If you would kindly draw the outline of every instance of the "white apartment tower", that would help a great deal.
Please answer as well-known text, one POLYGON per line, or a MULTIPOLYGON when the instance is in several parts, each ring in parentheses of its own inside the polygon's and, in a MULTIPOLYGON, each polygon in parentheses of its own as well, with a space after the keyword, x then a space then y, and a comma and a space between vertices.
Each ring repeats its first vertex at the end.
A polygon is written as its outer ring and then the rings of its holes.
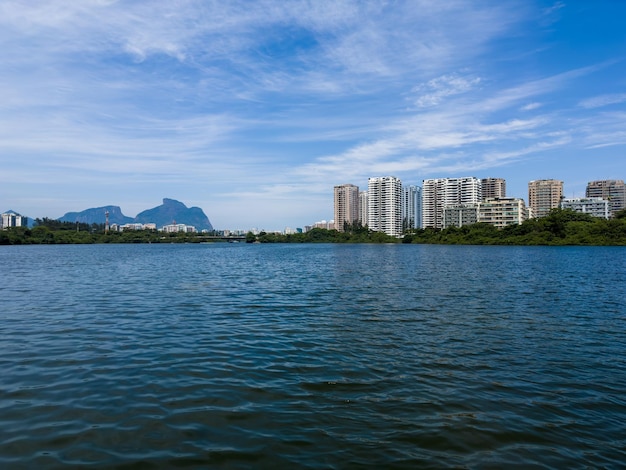
POLYGON ((334 214, 335 228, 339 231, 344 231, 345 224, 351 225, 355 223, 359 220, 359 187, 352 184, 345 184, 334 187, 334 214))
POLYGON ((400 179, 392 176, 374 177, 368 179, 368 225, 371 230, 383 232, 391 236, 400 236, 402 233, 402 184, 400 179))
POLYGON ((423 180, 422 193, 422 228, 443 228, 444 209, 447 207, 476 204, 482 200, 481 181, 474 177, 464 177, 460 178, 449 178, 429 179, 423 180))
POLYGON ((403 230, 417 228, 421 228, 421 204, 422 206, 421 197, 421 188, 414 185, 402 186, 402 222, 403 230))
POLYGON ((563 196, 563 182, 551 179, 545 179, 543 180, 536 180, 530 181, 528 185, 529 189, 529 206, 532 212, 533 217, 538 218, 547 216, 550 211, 555 208, 559 208, 560 203, 563 196))

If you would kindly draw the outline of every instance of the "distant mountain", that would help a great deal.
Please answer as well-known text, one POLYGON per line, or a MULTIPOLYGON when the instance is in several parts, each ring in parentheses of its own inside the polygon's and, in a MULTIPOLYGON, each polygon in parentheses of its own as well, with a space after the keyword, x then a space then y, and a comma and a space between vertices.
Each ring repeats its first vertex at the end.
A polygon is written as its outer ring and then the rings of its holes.
POLYGON ((106 220, 105 212, 109 211, 109 223, 122 225, 130 223, 155 223, 158 228, 174 223, 181 224, 192 225, 198 230, 214 230, 208 218, 200 208, 196 207, 187 208, 184 204, 176 200, 164 198, 163 204, 154 208, 146 210, 138 214, 135 218, 124 216, 119 206, 107 206, 96 208, 87 209, 81 212, 69 212, 57 220, 68 222, 78 222, 91 224, 95 223, 100 224, 104 224, 106 220))
POLYGON ((176 200, 164 198, 162 205, 139 213, 135 219, 135 223, 156 223, 159 228, 165 225, 174 224, 181 224, 192 225, 198 230, 214 230, 208 218, 200 208, 196 207, 187 208, 184 204, 176 200))
POLYGON ((79 212, 69 212, 57 220, 65 222, 77 222, 91 224, 104 224, 106 221, 106 212, 109 211, 109 223, 121 225, 132 223, 134 218, 123 215, 120 206, 103 206, 105 207, 92 208, 79 212))

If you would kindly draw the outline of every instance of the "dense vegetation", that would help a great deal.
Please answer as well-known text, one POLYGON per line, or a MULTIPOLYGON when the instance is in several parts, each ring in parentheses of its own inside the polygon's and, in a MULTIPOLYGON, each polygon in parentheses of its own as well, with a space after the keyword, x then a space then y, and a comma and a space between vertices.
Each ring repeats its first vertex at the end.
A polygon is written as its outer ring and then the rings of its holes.
POLYGON ((491 225, 482 223, 461 227, 452 227, 439 231, 431 229, 414 230, 406 234, 402 241, 406 243, 439 244, 460 244, 519 245, 626 245, 626 210, 622 210, 611 220, 597 218, 570 210, 553 209, 548 216, 538 219, 530 219, 519 225, 511 225, 500 230, 491 225))
MULTIPOLYGON (((500 230, 490 225, 481 223, 462 227, 451 227, 443 230, 427 229, 408 230, 402 239, 391 237, 379 232, 374 232, 358 224, 346 226, 344 232, 316 228, 304 233, 282 235, 262 232, 258 235, 247 233, 246 242, 275 243, 408 243, 435 244, 512 245, 626 245, 626 209, 619 212, 616 217, 610 220, 596 218, 570 210, 554 209, 547 217, 529 220, 520 225, 512 225, 500 230)), ((77 224, 44 218, 35 220, 34 228, 19 227, 0 231, 0 245, 23 244, 76 244, 99 243, 196 243, 220 240, 215 232, 210 234, 190 233, 167 233, 146 230, 105 233, 103 225, 77 224)))
POLYGON ((358 223, 352 225, 346 225, 343 232, 318 228, 315 228, 304 233, 288 234, 283 235, 279 234, 261 232, 257 237, 250 233, 247 235, 247 241, 257 241, 263 243, 399 243, 399 238, 389 236, 381 232, 376 232, 372 231, 358 223))
POLYGON ((393 238, 379 232, 371 232, 365 227, 357 226, 348 226, 344 232, 334 230, 314 229, 306 233, 289 235, 261 234, 256 237, 248 233, 249 238, 263 243, 274 242, 288 243, 293 242, 368 243, 409 243, 432 244, 468 244, 477 245, 481 244, 500 245, 626 245, 626 210, 621 211, 613 220, 601 219, 567 209, 554 209, 547 217, 529 220, 520 225, 512 225, 500 230, 491 225, 482 223, 461 227, 451 227, 443 230, 427 229, 408 230, 402 239, 393 238))
POLYGON ((18 227, 0 231, 0 245, 35 244, 82 244, 105 243, 198 243, 213 240, 214 233, 165 233, 154 230, 143 230, 105 233, 104 224, 89 224, 66 222, 45 218, 35 220, 34 228, 18 227))

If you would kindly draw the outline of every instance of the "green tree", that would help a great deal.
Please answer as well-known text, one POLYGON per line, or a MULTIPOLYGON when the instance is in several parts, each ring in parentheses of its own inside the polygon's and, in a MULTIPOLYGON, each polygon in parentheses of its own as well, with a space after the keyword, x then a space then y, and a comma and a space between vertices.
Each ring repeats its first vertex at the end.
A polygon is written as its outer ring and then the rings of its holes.
POLYGON ((625 208, 616 212, 613 217, 615 219, 626 219, 626 208, 625 208))

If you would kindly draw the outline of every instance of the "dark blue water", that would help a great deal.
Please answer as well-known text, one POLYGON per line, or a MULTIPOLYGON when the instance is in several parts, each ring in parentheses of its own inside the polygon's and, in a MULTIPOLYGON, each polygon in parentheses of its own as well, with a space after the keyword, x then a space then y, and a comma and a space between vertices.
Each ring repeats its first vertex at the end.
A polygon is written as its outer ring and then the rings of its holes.
POLYGON ((102 467, 113 468, 623 468, 626 457, 626 249, 607 247, 484 247, 389 245, 124 245, 0 247, 0 468, 102 467))

